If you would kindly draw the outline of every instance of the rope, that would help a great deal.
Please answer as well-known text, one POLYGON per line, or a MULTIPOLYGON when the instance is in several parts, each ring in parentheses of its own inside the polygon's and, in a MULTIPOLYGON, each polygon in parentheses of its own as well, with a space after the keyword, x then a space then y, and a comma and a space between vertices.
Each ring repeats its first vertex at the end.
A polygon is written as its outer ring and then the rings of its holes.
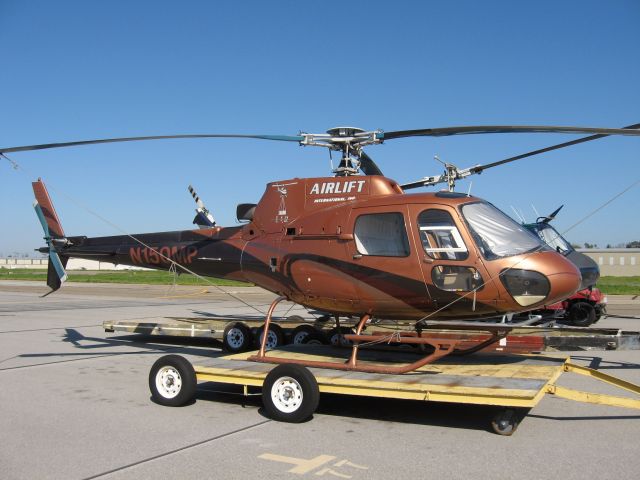
MULTIPOLYGON (((202 280, 210 286, 215 288, 261 314, 265 315, 267 313, 250 304, 234 294, 223 289, 219 286, 213 283, 208 279, 198 274, 161 253, 157 250, 123 229, 118 225, 112 222, 91 209, 87 206, 53 185, 49 185, 55 192, 63 196, 79 207, 115 229, 124 235, 130 238, 141 245, 153 251, 170 263, 174 270, 179 268, 189 273, 202 280)), ((1 157, 6 159, 11 165, 13 169, 27 175, 32 175, 30 172, 15 161, 9 158, 4 154, 0 153, 1 157)))

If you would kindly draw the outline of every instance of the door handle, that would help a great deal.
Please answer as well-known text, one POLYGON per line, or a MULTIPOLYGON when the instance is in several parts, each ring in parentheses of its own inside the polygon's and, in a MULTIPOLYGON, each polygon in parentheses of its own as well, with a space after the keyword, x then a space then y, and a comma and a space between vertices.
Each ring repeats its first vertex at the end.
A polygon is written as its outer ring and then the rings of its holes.
POLYGON ((354 254, 353 257, 353 259, 359 259, 363 257, 363 255, 361 254, 354 254))
POLYGON ((426 263, 433 263, 434 261, 435 260, 429 257, 425 256, 424 258, 423 256, 423 262, 426 263))

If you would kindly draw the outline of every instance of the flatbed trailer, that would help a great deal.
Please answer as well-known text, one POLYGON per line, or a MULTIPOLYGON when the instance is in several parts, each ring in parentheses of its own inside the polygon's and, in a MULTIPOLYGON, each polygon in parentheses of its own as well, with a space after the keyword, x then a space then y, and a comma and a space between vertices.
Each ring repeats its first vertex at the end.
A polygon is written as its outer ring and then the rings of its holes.
MULTIPOLYGON (((463 358, 446 357, 406 374, 385 374, 338 370, 329 368, 303 367, 295 362, 305 363, 310 361, 342 363, 349 357, 348 350, 335 347, 309 345, 291 346, 278 349, 278 357, 291 359, 293 363, 276 365, 248 360, 255 352, 218 357, 193 367, 184 357, 173 355, 163 357, 154 364, 149 376, 149 384, 154 400, 162 405, 177 406, 190 402, 195 396, 197 382, 213 382, 240 386, 244 395, 249 395, 249 387, 261 387, 264 407, 272 418, 283 421, 300 422, 310 417, 317 407, 320 393, 325 393, 476 405, 488 405, 497 407, 498 411, 490 423, 494 431, 502 435, 512 435, 529 410, 537 405, 546 394, 589 403, 640 409, 640 386, 591 369, 573 364, 569 357, 557 358, 539 355, 521 355, 475 354, 463 358), (556 382, 564 372, 574 372, 617 387, 631 393, 633 397, 605 395, 578 391, 559 386, 556 382)), ((413 361, 415 355, 403 352, 362 351, 360 362, 364 364, 384 365, 413 361)))
MULTIPOLYGON (((512 331, 504 338, 482 350, 506 353, 521 353, 590 350, 640 350, 640 332, 606 328, 518 326, 511 325, 512 331)), ((204 337, 222 341, 226 350, 235 353, 251 349, 259 344, 260 329, 264 326, 264 318, 230 317, 207 318, 197 317, 149 317, 124 321, 103 321, 105 332, 126 332, 147 335, 157 335, 181 337, 204 337)), ((301 317, 295 315, 284 319, 274 320, 270 326, 274 333, 268 339, 268 348, 274 348, 290 343, 299 344, 310 333, 320 333, 329 344, 336 344, 336 324, 334 320, 322 321, 306 321, 301 317)), ((421 335, 425 337, 431 336, 439 338, 460 338, 466 347, 484 341, 489 335, 482 331, 482 323, 478 323, 478 331, 474 334, 472 330, 462 333, 458 330, 450 330, 443 322, 423 329, 421 335)), ((363 333, 374 335, 388 335, 392 332, 412 327, 410 322, 381 322, 368 325, 363 333)), ((347 334, 356 322, 341 319, 341 331, 347 334)))
MULTIPOLYGON (((232 353, 250 350, 259 344, 265 320, 261 317, 244 317, 217 317, 213 318, 193 317, 150 317, 120 321, 107 320, 103 322, 103 328, 107 333, 122 332, 153 336, 208 338, 221 341, 225 350, 232 353)), ((326 338, 328 343, 337 342, 334 338, 336 325, 334 319, 309 321, 297 315, 292 315, 271 324, 267 342, 269 348, 274 348, 289 343, 299 344, 310 333, 322 334, 326 338)))

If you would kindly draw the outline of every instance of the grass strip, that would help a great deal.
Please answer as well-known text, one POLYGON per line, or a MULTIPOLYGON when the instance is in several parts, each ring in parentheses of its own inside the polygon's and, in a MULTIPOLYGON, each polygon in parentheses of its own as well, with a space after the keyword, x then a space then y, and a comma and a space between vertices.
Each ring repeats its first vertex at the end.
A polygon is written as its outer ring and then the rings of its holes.
MULTIPOLYGON (((127 270, 109 271, 72 271, 68 271, 68 282, 89 283, 110 283, 133 284, 169 285, 174 283, 174 274, 166 271, 127 270)), ((12 269, 0 268, 0 280, 13 280, 46 281, 47 273, 45 269, 12 269)), ((246 286, 251 285, 243 282, 207 277, 208 282, 189 274, 182 274, 175 277, 176 284, 181 285, 206 286, 211 284, 223 286, 246 286)))

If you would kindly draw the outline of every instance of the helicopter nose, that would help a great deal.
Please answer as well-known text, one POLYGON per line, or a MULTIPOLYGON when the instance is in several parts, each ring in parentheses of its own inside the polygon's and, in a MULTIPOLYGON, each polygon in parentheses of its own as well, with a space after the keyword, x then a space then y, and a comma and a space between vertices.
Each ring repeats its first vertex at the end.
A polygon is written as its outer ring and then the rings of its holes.
POLYGON ((576 269, 574 272, 567 272, 552 274, 547 277, 550 284, 550 291, 545 302, 546 304, 550 304, 567 299, 569 297, 582 288, 582 277, 579 270, 576 269))
POLYGON ((582 279, 579 269, 569 261, 554 252, 544 252, 519 263, 523 268, 508 268, 501 273, 501 280, 507 291, 520 306, 525 307, 544 304, 548 305, 563 300, 572 295, 580 288, 582 279))

